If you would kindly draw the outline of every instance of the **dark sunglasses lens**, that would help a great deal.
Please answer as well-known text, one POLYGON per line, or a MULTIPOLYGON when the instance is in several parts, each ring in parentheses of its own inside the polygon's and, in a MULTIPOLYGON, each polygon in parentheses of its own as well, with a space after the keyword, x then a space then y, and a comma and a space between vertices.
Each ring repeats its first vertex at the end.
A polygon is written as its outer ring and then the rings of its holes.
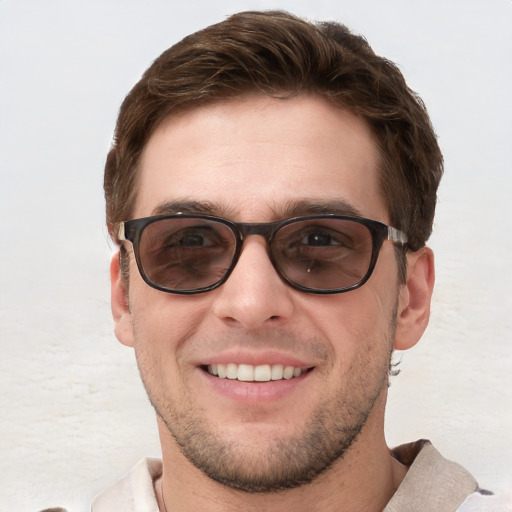
POLYGON ((365 225, 353 221, 329 218, 331 219, 317 219, 290 223, 279 230, 274 241, 272 254, 278 268, 291 282, 308 289, 322 291, 337 290, 351 287, 359 283, 366 277, 372 257, 372 234, 365 225))
POLYGON ((205 288, 215 284, 223 278, 231 264, 236 244, 235 237, 230 228, 222 223, 206 219, 194 218, 172 218, 159 220, 147 225, 142 234, 139 246, 140 262, 146 276, 152 283, 169 290, 180 291, 188 291, 205 288))

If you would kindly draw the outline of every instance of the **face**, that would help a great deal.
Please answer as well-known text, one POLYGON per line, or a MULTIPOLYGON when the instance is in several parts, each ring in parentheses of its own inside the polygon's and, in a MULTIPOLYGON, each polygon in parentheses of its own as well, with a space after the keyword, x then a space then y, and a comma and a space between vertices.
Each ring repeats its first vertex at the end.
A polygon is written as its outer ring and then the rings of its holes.
MULTIPOLYGON (((382 421, 398 299, 397 267, 392 244, 385 241, 372 277, 363 287, 347 293, 322 296, 296 291, 282 281, 270 263, 263 237, 247 237, 239 262, 226 283, 211 292, 188 296, 173 295, 150 288, 140 278, 129 243, 130 268, 127 311, 117 315, 117 335, 123 343, 134 346, 144 385, 161 421, 163 451, 180 449, 185 464, 193 464, 215 480, 244 491, 267 491, 292 487, 310 481, 341 458, 349 446, 373 425, 382 421), (246 370, 249 375, 275 373, 276 380, 261 382, 243 381, 246 370), (241 378, 224 378, 211 374, 216 365, 218 372, 241 378)), ((152 135, 143 153, 133 218, 178 211, 210 213, 240 222, 270 222, 292 216, 319 212, 354 213, 388 223, 387 210, 377 183, 378 153, 371 132, 361 119, 316 97, 304 96, 283 100, 254 96, 208 106, 167 119, 152 135)))

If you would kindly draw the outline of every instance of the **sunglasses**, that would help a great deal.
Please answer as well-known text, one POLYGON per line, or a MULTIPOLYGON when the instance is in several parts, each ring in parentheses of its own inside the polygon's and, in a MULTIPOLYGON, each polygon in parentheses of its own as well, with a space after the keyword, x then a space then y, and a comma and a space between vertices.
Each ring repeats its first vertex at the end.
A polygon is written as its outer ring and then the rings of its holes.
POLYGON ((332 294, 346 292, 362 286, 371 276, 384 241, 389 240, 398 246, 405 247, 407 239, 405 234, 378 221, 357 217, 329 214, 302 216, 266 223, 239 223, 210 215, 175 213, 125 221, 120 223, 118 236, 121 241, 128 240, 133 244, 135 258, 141 276, 148 285, 164 292, 180 294, 197 294, 215 289, 226 281, 236 265, 242 251, 244 240, 249 236, 263 236, 267 243, 268 255, 275 269, 284 281, 297 290, 317 294, 332 294))

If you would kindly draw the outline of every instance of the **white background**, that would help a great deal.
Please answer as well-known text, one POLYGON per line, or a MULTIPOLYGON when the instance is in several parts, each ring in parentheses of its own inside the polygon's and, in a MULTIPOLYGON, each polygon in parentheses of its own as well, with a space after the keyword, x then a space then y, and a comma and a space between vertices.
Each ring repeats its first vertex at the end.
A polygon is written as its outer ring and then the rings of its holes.
POLYGON ((108 267, 111 251, 103 220, 102 174, 118 108, 124 96, 156 55, 187 34, 239 10, 283 8, 314 20, 337 19, 368 38, 375 50, 399 64, 409 82, 427 103, 445 155, 446 168, 431 245, 437 256, 437 280, 431 324, 420 345, 403 355, 401 375, 393 380, 386 432, 391 445, 427 436, 442 452, 472 470, 482 485, 507 494, 512 484, 512 277, 512 2, 508 0, 403 0, 229 1, 97 0, 79 1, 0 0, 0 512, 33 511, 57 504, 73 511, 87 510, 92 496, 126 472, 140 457, 160 454, 153 413, 140 383, 131 351, 115 341, 110 317, 108 267))

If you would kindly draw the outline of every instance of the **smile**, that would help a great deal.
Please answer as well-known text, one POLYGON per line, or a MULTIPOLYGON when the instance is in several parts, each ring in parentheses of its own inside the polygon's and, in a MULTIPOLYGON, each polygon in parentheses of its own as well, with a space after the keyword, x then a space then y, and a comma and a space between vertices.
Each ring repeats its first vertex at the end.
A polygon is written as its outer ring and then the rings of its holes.
POLYGON ((264 382, 282 380, 287 380, 298 377, 308 370, 307 368, 288 366, 277 364, 272 365, 266 364, 256 366, 248 364, 239 364, 229 363, 225 364, 208 365, 207 370, 209 374, 222 378, 247 382, 264 382))

